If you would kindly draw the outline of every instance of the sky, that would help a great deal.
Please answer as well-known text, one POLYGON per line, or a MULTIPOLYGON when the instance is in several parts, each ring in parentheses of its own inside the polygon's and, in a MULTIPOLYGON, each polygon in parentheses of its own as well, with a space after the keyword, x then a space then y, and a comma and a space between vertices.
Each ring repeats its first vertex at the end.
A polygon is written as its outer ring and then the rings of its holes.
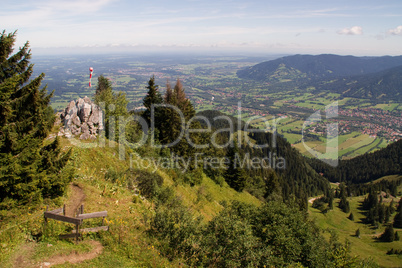
POLYGON ((175 1, 153 0, 68 0, 20 0, 6 1, 2 0, 0 12, 0 25, 7 33, 17 30, 17 45, 21 46, 25 41, 29 41, 33 52, 46 53, 82 51, 86 52, 103 51, 216 51, 257 53, 316 54, 327 53, 364 56, 402 55, 402 1, 398 0, 383 1, 361 0, 303 0, 264 0, 179 0, 175 1))

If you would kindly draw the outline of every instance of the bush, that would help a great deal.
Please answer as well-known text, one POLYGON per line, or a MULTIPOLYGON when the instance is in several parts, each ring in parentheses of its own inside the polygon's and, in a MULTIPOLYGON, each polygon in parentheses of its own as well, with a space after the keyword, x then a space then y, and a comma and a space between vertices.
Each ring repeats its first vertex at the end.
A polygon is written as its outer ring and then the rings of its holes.
POLYGON ((144 170, 131 170, 131 175, 140 191, 140 194, 149 199, 155 197, 163 183, 163 179, 161 176, 156 173, 152 173, 144 170))
POLYGON ((157 198, 159 204, 166 204, 170 202, 172 202, 175 197, 175 195, 174 191, 172 187, 162 187, 158 193, 157 198))
POLYGON ((252 226, 236 215, 229 215, 225 213, 221 213, 210 222, 204 232, 201 243, 201 247, 205 255, 199 257, 201 258, 200 262, 206 267, 259 267, 261 256, 269 255, 269 251, 265 254, 264 253, 265 248, 261 247, 259 239, 255 236, 253 234, 252 226))
POLYGON ((395 239, 395 233, 392 225, 388 225, 390 226, 387 226, 384 232, 380 237, 380 240, 384 242, 393 242, 395 239))
POLYGON ((320 197, 322 198, 318 198, 313 201, 312 207, 317 209, 321 211, 323 211, 326 207, 326 198, 324 197, 320 197))
POLYGON ((203 172, 201 168, 196 168, 198 169, 195 169, 190 172, 186 172, 184 176, 184 182, 190 184, 190 186, 193 186, 198 185, 202 183, 203 176, 203 172))
POLYGON ((199 241, 199 229, 202 218, 194 218, 190 211, 185 207, 181 203, 179 199, 173 199, 168 204, 156 207, 155 215, 151 218, 149 233, 154 236, 157 237, 160 243, 159 248, 162 253, 171 260, 177 257, 187 258, 197 254, 199 241))

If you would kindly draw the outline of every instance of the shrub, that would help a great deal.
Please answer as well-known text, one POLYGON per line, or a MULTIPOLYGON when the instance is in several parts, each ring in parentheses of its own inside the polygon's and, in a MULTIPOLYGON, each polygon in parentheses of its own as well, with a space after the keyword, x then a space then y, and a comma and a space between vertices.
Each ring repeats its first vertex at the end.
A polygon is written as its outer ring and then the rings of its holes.
POLYGON ((390 226, 387 226, 384 232, 380 237, 380 240, 384 242, 393 242, 395 239, 395 233, 392 225, 388 225, 390 226))
POLYGON ((171 187, 161 187, 157 195, 157 199, 160 205, 161 204, 166 204, 170 202, 175 198, 175 194, 173 188, 171 187))
POLYGON ((177 257, 187 258, 197 254, 199 241, 199 229, 202 218, 194 218, 190 211, 185 207, 181 203, 178 199, 173 199, 168 204, 157 207, 155 213, 150 222, 150 226, 149 233, 154 236, 157 237, 160 243, 159 248, 162 253, 171 260, 177 257))
POLYGON ((151 198, 155 197, 160 187, 162 186, 163 182, 163 178, 159 175, 157 173, 153 173, 143 170, 131 170, 131 174, 135 181, 140 191, 140 194, 147 198, 151 198))

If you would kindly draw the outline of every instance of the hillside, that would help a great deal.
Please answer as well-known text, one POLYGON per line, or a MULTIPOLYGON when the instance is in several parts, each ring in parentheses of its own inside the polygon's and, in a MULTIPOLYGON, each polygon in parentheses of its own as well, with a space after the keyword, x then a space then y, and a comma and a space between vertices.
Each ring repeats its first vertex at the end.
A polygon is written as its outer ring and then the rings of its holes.
POLYGON ((402 96, 400 88, 402 87, 402 66, 398 66, 393 68, 378 72, 369 74, 347 77, 337 78, 330 80, 326 80, 309 84, 307 84, 307 88, 313 86, 316 90, 316 92, 328 91, 332 93, 337 93, 344 97, 362 98, 366 99, 381 100, 391 100, 401 102, 402 100, 402 96))
MULTIPOLYGON (((257 157, 267 160, 279 178, 279 181, 285 201, 290 195, 294 195, 301 199, 305 199, 308 196, 313 196, 327 191, 329 187, 327 180, 322 177, 309 166, 306 161, 298 151, 291 146, 289 142, 280 135, 267 132, 250 132, 245 134, 255 145, 269 145, 263 148, 256 148, 245 143, 239 151, 244 155, 249 155, 250 158, 257 157), (279 165, 281 159, 284 159, 283 164, 279 165)), ((238 119, 224 114, 218 111, 207 110, 197 113, 197 116, 203 116, 208 119, 212 128, 216 131, 222 131, 227 134, 231 124, 234 130, 239 129, 244 130, 246 123, 242 121, 238 122, 238 119)), ((251 168, 248 172, 251 176, 262 176, 269 177, 260 169, 255 169, 251 168)), ((253 127, 247 126, 248 130, 253 127)), ((234 134, 234 139, 238 136, 234 134)))
MULTIPOLYGON (((377 241, 377 238, 384 232, 385 226, 376 229, 369 225, 363 223, 363 221, 367 212, 361 209, 361 204, 366 196, 358 196, 356 197, 348 197, 347 199, 350 204, 350 213, 345 213, 337 206, 326 213, 322 213, 319 209, 312 207, 310 201, 309 210, 310 217, 314 219, 320 228, 328 230, 335 231, 341 241, 349 241, 352 255, 369 258, 371 258, 382 267, 400 267, 402 264, 402 259, 397 255, 387 255, 387 252, 391 249, 402 248, 402 241, 386 242, 377 241), (348 217, 352 212, 354 216, 354 220, 350 220, 348 217), (354 235, 359 228, 360 237, 354 235)), ((388 205, 391 200, 390 198, 383 201, 388 205)), ((336 198, 333 203, 338 204, 340 200, 336 198)), ((398 229, 398 233, 401 233, 402 229, 398 229)), ((398 203, 398 198, 393 201, 398 203)))
MULTIPOLYGON (((153 168, 130 171, 130 161, 142 161, 134 155, 132 159, 120 160, 118 147, 99 147, 97 142, 78 143, 63 138, 61 142, 64 150, 72 148, 72 164, 76 169, 75 177, 65 196, 55 200, 46 199, 43 204, 33 204, 29 207, 12 209, 8 212, 2 211, 1 217, 0 248, 0 267, 19 267, 18 263, 26 262, 22 267, 37 267, 38 263, 42 265, 47 262, 54 264, 53 259, 61 263, 61 256, 66 255, 64 261, 70 261, 75 254, 80 255, 97 250, 91 241, 100 241, 103 246, 103 254, 93 256, 93 259, 80 263, 81 267, 137 267, 146 265, 162 267, 175 267, 179 266, 179 260, 171 262, 156 249, 156 242, 146 235, 146 231, 149 226, 147 220, 154 214, 155 202, 151 197, 145 198, 138 194, 138 188, 132 186, 133 177, 143 174, 154 177, 159 175, 164 179, 161 187, 174 189, 174 193, 195 217, 201 216, 207 222, 224 209, 224 204, 229 203, 233 200, 259 206, 262 202, 245 192, 239 193, 232 189, 226 184, 219 186, 207 177, 203 177, 202 183, 193 187, 177 179, 174 171, 158 171, 152 176, 153 168), (49 220, 48 233, 42 234, 44 205, 49 205, 50 209, 55 209, 65 204, 69 204, 77 199, 77 189, 83 192, 85 197, 83 203, 87 212, 108 211, 106 223, 111 230, 102 233, 85 235, 83 241, 76 245, 68 240, 59 240, 57 235, 68 233, 73 225, 49 220)), ((98 226, 98 222, 94 219, 89 226, 98 226)))
POLYGON ((340 182, 363 183, 373 181, 387 175, 391 175, 402 174, 402 140, 398 141, 387 146, 387 147, 374 152, 362 155, 349 160, 340 160, 338 167, 332 167, 323 162, 313 158, 308 160, 309 164, 318 172, 321 173, 332 182, 340 182))
POLYGON ((402 56, 365 57, 345 56, 326 54, 320 55, 297 55, 289 56, 261 63, 238 71, 237 74, 239 78, 256 80, 263 82, 281 82, 289 80, 313 80, 337 77, 359 75, 379 72, 394 67, 402 65, 402 56))

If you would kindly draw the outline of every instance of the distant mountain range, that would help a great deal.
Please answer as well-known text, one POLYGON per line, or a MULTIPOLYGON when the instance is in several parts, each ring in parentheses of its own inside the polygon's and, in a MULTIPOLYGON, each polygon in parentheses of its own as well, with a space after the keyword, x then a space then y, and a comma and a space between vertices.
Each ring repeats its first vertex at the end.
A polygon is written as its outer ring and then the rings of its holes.
POLYGON ((296 85, 300 88, 314 87, 318 90, 328 90, 348 96, 363 98, 388 99, 401 100, 402 76, 402 56, 365 57, 343 56, 328 54, 321 55, 300 55, 288 56, 258 64, 238 71, 237 74, 239 78, 248 79, 269 83, 273 85, 280 83, 291 83, 293 87, 296 85))
POLYGON ((330 81, 320 81, 319 83, 315 83, 314 86, 318 91, 325 90, 330 90, 328 91, 339 93, 346 97, 366 98, 370 99, 391 100, 402 102, 402 66, 398 66, 393 68, 378 72, 369 74, 340 78, 330 81))

